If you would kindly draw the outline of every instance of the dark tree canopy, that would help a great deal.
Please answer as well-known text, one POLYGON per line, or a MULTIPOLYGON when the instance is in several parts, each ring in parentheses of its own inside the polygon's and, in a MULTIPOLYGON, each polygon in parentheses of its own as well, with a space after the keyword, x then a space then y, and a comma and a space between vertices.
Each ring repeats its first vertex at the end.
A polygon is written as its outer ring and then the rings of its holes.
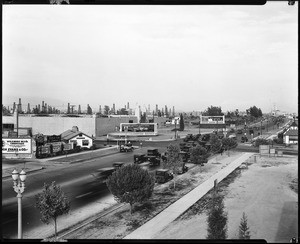
POLYGON ((179 130, 182 131, 184 130, 184 121, 183 116, 184 115, 180 114, 180 119, 179 126, 179 130))
POLYGON ((54 220, 55 230, 55 236, 57 236, 57 217, 64 214, 68 213, 70 209, 70 203, 64 193, 58 185, 57 186, 55 182, 53 182, 50 184, 45 183, 44 185, 43 192, 38 194, 35 196, 36 202, 36 208, 38 208, 41 214, 41 221, 44 223, 49 224, 50 220, 54 220))
POLYGON ((205 116, 220 116, 224 115, 222 111, 221 107, 212 106, 212 105, 206 109, 202 114, 205 116))
POLYGON ((135 164, 131 164, 120 167, 116 170, 108 179, 106 183, 110 191, 118 202, 124 202, 130 204, 130 211, 132 214, 132 207, 134 203, 141 202, 145 201, 151 197, 154 188, 155 180, 153 176, 146 170, 143 169, 139 166, 135 164))
MULTIPOLYGON (((169 169, 174 174, 178 174, 178 173, 181 169, 183 164, 182 159, 179 153, 180 152, 180 148, 178 145, 174 145, 170 144, 167 148, 167 160, 163 161, 162 166, 163 164, 163 168, 169 169)), ((174 187, 175 190, 175 176, 173 179, 174 187)))
POLYGON ((208 226, 207 231, 208 232, 207 239, 226 239, 227 237, 227 212, 226 214, 222 195, 215 193, 214 193, 210 203, 209 206, 207 221, 208 226))
POLYGON ((197 145, 197 146, 190 149, 190 159, 192 163, 197 164, 202 164, 207 162, 208 155, 207 150, 203 147, 199 145, 197 145))
POLYGON ((212 152, 217 153, 222 149, 222 142, 216 134, 213 134, 210 136, 210 140, 209 141, 211 145, 211 148, 212 152))

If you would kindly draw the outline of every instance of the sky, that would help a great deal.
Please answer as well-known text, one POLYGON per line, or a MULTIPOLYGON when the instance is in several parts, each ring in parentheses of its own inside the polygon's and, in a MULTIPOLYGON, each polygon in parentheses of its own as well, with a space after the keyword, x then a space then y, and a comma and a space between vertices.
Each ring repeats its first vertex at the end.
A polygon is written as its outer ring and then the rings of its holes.
POLYGON ((288 5, 286 0, 257 6, 227 5, 94 5, 3 5, 2 38, 3 51, 2 58, 2 104, 12 107, 13 102, 18 102, 18 98, 22 99, 23 109, 29 103, 33 106, 44 101, 49 105, 66 109, 67 104, 81 105, 82 111, 89 104, 94 111, 105 105, 112 107, 113 102, 117 108, 124 107, 129 102, 131 108, 137 106, 154 108, 157 103, 160 110, 166 105, 170 108, 175 107, 175 111, 203 111, 212 105, 221 107, 223 112, 237 109, 244 111, 253 106, 261 108, 263 113, 271 111, 274 106, 281 111, 298 112, 298 2, 293 6, 288 5))

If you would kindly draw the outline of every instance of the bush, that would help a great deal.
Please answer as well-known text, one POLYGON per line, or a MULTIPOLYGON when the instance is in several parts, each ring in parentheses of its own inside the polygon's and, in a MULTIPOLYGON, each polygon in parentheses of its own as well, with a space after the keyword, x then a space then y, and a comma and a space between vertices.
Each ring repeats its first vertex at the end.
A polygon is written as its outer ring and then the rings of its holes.
POLYGON ((132 213, 132 208, 134 203, 141 203, 147 200, 151 197, 154 187, 155 181, 154 177, 146 170, 143 169, 139 166, 135 164, 130 164, 121 167, 116 170, 111 176, 109 176, 106 182, 108 188, 118 202, 124 202, 130 204, 130 213, 132 213))
POLYGON ((261 145, 270 145, 270 141, 266 139, 262 138, 259 138, 255 140, 253 145, 256 147, 259 147, 261 145))

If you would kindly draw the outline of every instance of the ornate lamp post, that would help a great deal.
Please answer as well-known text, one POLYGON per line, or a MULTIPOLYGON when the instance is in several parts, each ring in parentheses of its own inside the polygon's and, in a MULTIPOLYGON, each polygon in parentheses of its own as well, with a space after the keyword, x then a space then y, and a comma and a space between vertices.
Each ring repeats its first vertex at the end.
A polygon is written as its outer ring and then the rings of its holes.
POLYGON ((12 171, 13 185, 14 190, 17 194, 18 202, 18 239, 22 239, 22 204, 21 206, 22 193, 24 192, 25 188, 25 186, 26 172, 23 170, 19 173, 15 168, 13 172, 12 171))

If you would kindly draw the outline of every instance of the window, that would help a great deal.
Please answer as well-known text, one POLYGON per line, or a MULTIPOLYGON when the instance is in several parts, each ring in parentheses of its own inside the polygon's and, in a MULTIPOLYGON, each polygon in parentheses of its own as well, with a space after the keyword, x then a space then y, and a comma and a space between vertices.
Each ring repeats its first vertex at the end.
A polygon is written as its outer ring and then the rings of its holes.
POLYGON ((89 140, 82 140, 82 145, 84 146, 88 146, 89 144, 89 140))

